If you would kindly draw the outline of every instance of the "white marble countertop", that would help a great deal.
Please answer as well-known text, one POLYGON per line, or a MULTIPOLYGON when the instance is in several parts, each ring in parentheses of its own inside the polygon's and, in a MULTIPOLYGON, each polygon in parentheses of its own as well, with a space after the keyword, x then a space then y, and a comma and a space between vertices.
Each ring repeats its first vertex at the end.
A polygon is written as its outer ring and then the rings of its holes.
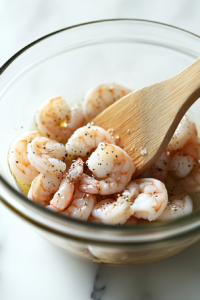
MULTIPOLYGON (((39 299, 46 300, 63 299, 78 300, 119 300, 123 299, 130 300, 134 299, 143 300, 166 300, 170 299, 193 300, 199 299, 200 289, 200 261, 199 257, 200 249, 200 241, 181 253, 165 260, 148 265, 119 268, 100 266, 75 259, 45 240, 36 233, 25 223, 6 208, 0 202, 0 300, 32 300, 39 299)), ((200 4, 199 0, 165 0, 161 1, 157 0, 103 0, 99 1, 87 0, 64 1, 60 0, 53 0, 49 1, 41 0, 26 1, 22 0, 0 0, 0 66, 4 63, 8 58, 25 45, 48 33, 73 24, 99 19, 124 17, 131 18, 139 18, 159 21, 181 27, 200 35, 200 20, 199 16, 200 4)))

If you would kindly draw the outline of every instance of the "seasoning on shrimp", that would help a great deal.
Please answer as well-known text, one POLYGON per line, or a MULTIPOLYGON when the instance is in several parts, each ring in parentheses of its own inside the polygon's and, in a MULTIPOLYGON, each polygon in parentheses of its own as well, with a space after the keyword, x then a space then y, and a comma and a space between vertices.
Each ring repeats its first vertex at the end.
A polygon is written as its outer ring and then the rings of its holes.
POLYGON ((169 170, 172 174, 178 178, 185 178, 191 171, 199 158, 200 154, 200 141, 197 135, 196 125, 190 122, 188 118, 185 116, 180 123, 170 143, 167 148, 167 149, 171 150, 171 157, 169 165, 169 170), (177 149, 177 145, 179 146, 177 149))
POLYGON ((149 169, 144 173, 139 176, 139 178, 152 178, 157 179, 163 182, 165 182, 168 172, 169 165, 170 159, 170 154, 168 151, 164 151, 158 159, 151 167, 150 169, 149 169))
POLYGON ((194 123, 191 123, 188 117, 185 115, 182 119, 177 128, 167 148, 168 151, 172 151, 177 150, 183 147, 187 141, 188 140, 190 139, 191 135, 193 135, 193 128, 192 128, 194 123))
POLYGON ((87 156, 98 147, 99 143, 104 142, 110 143, 115 145, 115 142, 111 135, 105 130, 103 128, 96 126, 90 126, 90 128, 89 129, 86 125, 76 130, 74 133, 68 141, 66 145, 66 150, 68 154, 69 155, 73 157, 78 157, 78 156, 82 157, 87 156))
POLYGON ((83 125, 84 120, 83 115, 81 108, 77 105, 71 109, 68 105, 66 101, 61 97, 57 97, 49 100, 40 107, 36 115, 36 121, 38 128, 41 132, 41 133, 49 138, 54 139, 60 142, 65 143, 75 130, 83 125))
POLYGON ((93 208, 97 201, 95 195, 91 195, 83 193, 76 189, 73 198, 71 205, 65 210, 60 214, 64 214, 73 218, 84 220, 88 220, 89 217, 92 212, 93 208))
POLYGON ((86 163, 88 167, 92 172, 95 177, 100 179, 103 178, 102 180, 98 180, 83 173, 81 177, 80 183, 78 183, 78 189, 83 192, 91 194, 95 194, 108 195, 114 193, 119 192, 123 190, 130 180, 135 170, 133 162, 131 158, 124 150, 117 146, 105 143, 100 143, 97 149, 91 155, 86 163))
MULTIPOLYGON (((162 221, 169 220, 187 215, 193 211, 193 204, 191 199, 186 193, 194 194, 200 192, 200 141, 197 135, 196 125, 188 120, 187 116, 183 117, 167 148, 153 165, 137 179, 130 181, 135 171, 135 166, 130 156, 122 149, 114 144, 121 139, 112 127, 106 130, 97 126, 92 122, 82 127, 84 120, 89 121, 108 106, 132 91, 116 84, 103 84, 90 91, 85 98, 82 111, 80 107, 76 106, 71 109, 62 97, 52 99, 43 104, 36 114, 36 121, 40 132, 29 132, 21 136, 12 144, 9 155, 10 170, 18 181, 27 186, 27 191, 31 183, 28 195, 29 199, 56 212, 70 217, 93 222, 115 225, 130 224, 138 224, 140 218, 150 221, 162 221), (168 189, 168 195, 164 183, 165 182, 168 189), (41 134, 47 136, 42 138, 41 134)), ((148 155, 147 145, 139 138, 140 144, 139 150, 141 155, 148 155)), ((130 150, 134 151, 136 145, 130 145, 130 150)), ((135 129, 127 129, 127 135, 135 129)))
POLYGON ((159 221, 164 221, 178 218, 190 214, 193 210, 193 204, 191 198, 188 196, 190 195, 182 194, 180 195, 174 195, 169 197, 167 206, 166 207, 163 212, 157 219, 159 221))
POLYGON ((138 186, 134 182, 130 182, 127 187, 122 193, 123 194, 118 195, 117 200, 111 199, 110 198, 99 201, 94 207, 93 211, 92 212, 93 217, 97 218, 101 223, 116 225, 120 224, 121 225, 125 223, 130 218, 131 214, 131 212, 130 207, 134 200, 138 195, 139 194, 139 190, 138 186))
POLYGON ((49 173, 53 174, 62 173, 66 170, 66 165, 62 160, 66 159, 65 158, 66 152, 65 148, 62 144, 44 137, 37 137, 31 141, 27 146, 28 158, 32 166, 33 166, 40 172, 44 174, 49 173))
POLYGON ((75 162, 73 162, 69 170, 64 177, 58 190, 53 197, 53 198, 50 203, 51 205, 59 211, 64 211, 71 203, 72 202, 75 190, 75 185, 77 182, 80 176, 83 172, 83 163, 82 159, 78 158, 75 162))
POLYGON ((33 201, 43 206, 49 205, 50 201, 59 188, 61 182, 62 176, 55 175, 51 174, 39 174, 32 182, 31 187, 28 193, 28 198, 33 201))

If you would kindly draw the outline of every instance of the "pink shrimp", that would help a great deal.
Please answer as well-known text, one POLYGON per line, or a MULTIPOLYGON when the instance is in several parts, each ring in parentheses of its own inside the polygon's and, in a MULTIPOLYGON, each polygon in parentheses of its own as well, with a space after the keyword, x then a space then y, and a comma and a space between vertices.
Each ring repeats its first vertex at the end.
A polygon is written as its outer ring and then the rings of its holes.
POLYGON ((96 87, 91 90, 86 94, 85 99, 83 105, 83 109, 84 115, 87 121, 89 121, 109 106, 126 95, 132 92, 131 90, 118 84, 112 83, 110 84, 106 83, 108 84, 103 84, 96 87))
POLYGON ((83 113, 80 107, 76 106, 71 109, 70 108, 65 100, 61 97, 57 97, 49 100, 41 106, 36 115, 36 122, 41 133, 51 139, 55 139, 55 140, 63 143, 66 142, 76 129, 82 126, 84 121, 83 117, 83 113))
POLYGON ((97 149, 91 155, 86 163, 88 167, 93 173, 97 178, 105 178, 101 180, 97 180, 83 173, 78 183, 78 189, 83 192, 94 194, 107 195, 122 191, 130 180, 133 173, 135 169, 133 162, 131 158, 124 150, 119 147, 115 145, 100 143, 97 149))
POLYGON ((83 163, 82 159, 78 158, 71 166, 68 172, 62 181, 58 191, 55 194, 53 198, 50 203, 51 205, 59 211, 64 211, 71 203, 72 202, 75 190, 75 185, 83 171, 83 167, 84 161, 83 163))

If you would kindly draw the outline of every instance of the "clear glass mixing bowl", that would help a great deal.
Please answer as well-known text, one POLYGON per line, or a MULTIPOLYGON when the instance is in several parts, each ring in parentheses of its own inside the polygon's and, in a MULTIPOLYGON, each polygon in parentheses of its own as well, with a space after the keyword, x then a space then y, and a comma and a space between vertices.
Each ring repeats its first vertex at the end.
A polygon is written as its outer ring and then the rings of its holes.
MULTIPOLYGON (((32 43, 20 51, 4 64, 0 70, 0 162, 1 184, 0 191, 2 202, 22 218, 28 222, 41 234, 50 241, 77 256, 90 261, 113 265, 126 265, 146 263, 167 257, 180 251, 196 241, 200 238, 200 211, 196 210, 193 214, 175 221, 143 225, 125 226, 111 226, 80 221, 50 211, 28 200, 19 193, 14 179, 10 173, 7 161, 8 150, 12 141, 19 135, 26 131, 34 129, 34 116, 38 107, 48 98, 61 95, 71 104, 82 101, 84 94, 93 86, 106 82, 116 82, 135 90, 165 79, 178 73, 200 56, 200 37, 180 29, 163 24, 141 20, 119 19, 121 20, 107 20, 88 23, 66 28, 48 35, 32 43)), ((200 126, 200 105, 197 101, 190 111, 190 117, 200 126)), ((200 194, 196 199, 200 201, 200 194)))

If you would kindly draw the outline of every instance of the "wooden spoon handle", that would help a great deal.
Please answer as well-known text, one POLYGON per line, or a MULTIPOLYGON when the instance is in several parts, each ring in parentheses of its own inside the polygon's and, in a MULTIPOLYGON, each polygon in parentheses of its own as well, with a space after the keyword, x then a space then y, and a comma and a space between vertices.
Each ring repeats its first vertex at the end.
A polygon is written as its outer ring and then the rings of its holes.
POLYGON ((163 89, 163 97, 159 99, 157 104, 159 108, 157 109, 162 109, 162 114, 163 118, 166 118, 166 127, 170 127, 168 131, 163 142, 167 144, 173 133, 175 129, 178 125, 181 119, 187 111, 192 104, 200 97, 200 57, 192 64, 186 69, 174 76, 162 82, 158 83, 159 89, 163 89), (166 143, 165 140, 169 140, 166 143))
POLYGON ((189 67, 173 77, 169 79, 169 83, 171 86, 170 100, 168 97, 166 99, 169 105, 169 102, 171 107, 172 112, 177 113, 181 113, 181 115, 184 115, 188 108, 197 100, 200 95, 200 58, 199 58, 192 64, 189 67))

